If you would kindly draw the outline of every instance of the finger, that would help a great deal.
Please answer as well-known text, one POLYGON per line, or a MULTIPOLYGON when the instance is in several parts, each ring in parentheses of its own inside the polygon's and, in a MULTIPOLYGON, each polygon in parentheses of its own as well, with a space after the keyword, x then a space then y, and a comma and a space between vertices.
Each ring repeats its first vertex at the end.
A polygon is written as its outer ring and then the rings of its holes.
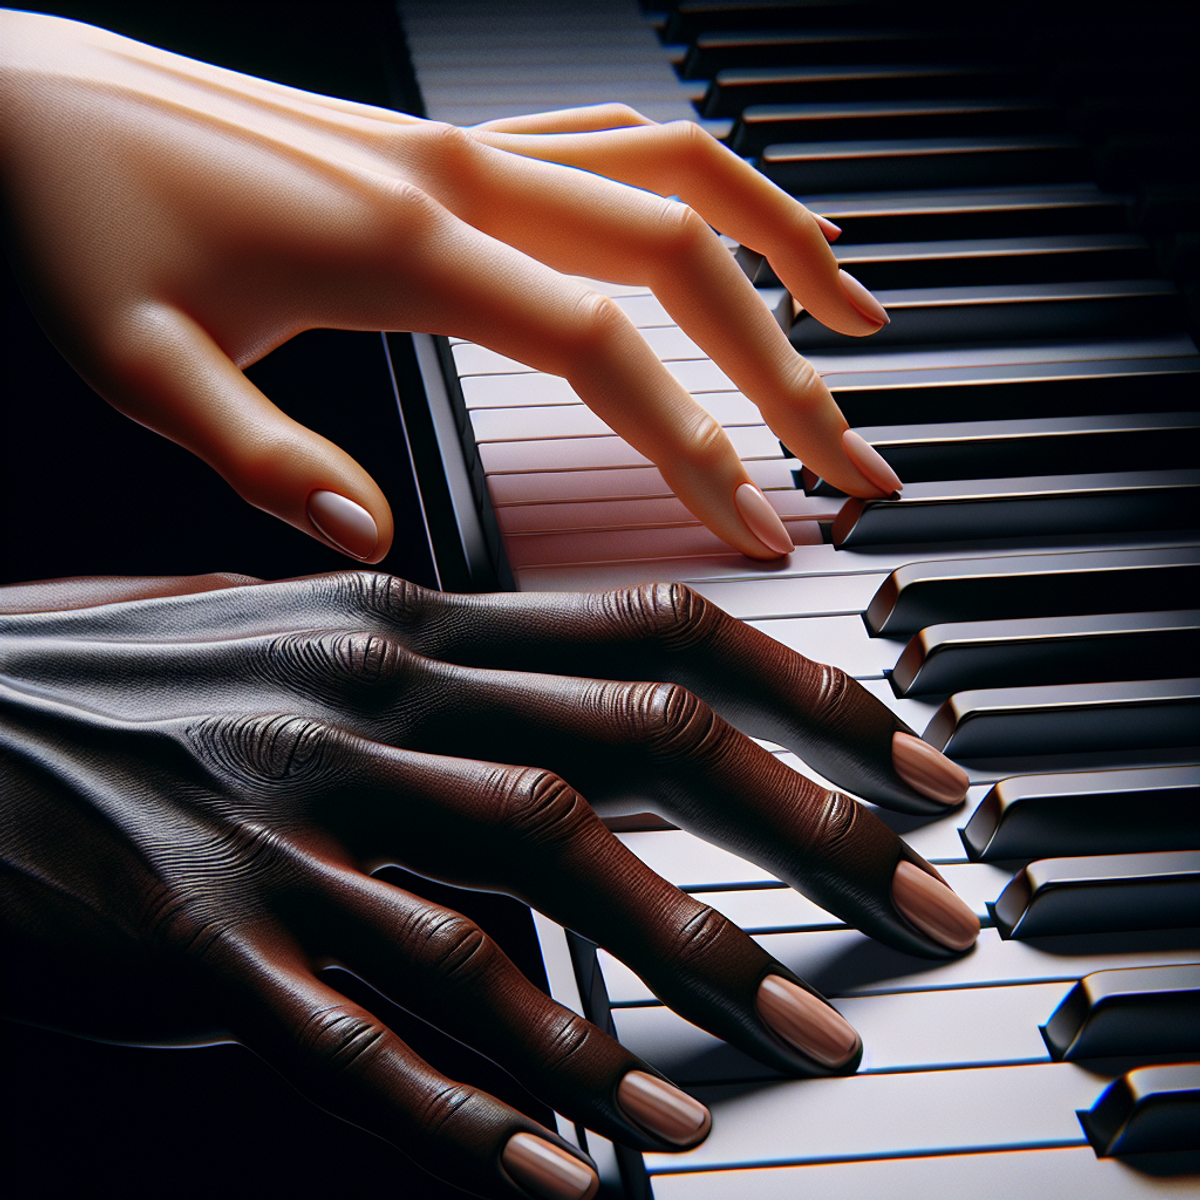
POLYGON ((341 449, 283 414, 239 371, 203 328, 181 311, 164 304, 141 305, 108 339, 98 378, 92 380, 102 395, 120 411, 185 447, 217 470, 244 499, 343 553, 367 562, 379 561, 388 551, 393 534, 392 515, 382 492, 366 472, 341 449))
MULTIPOLYGON (((668 485, 693 514, 730 545, 753 558, 772 558, 793 548, 785 528, 746 471, 723 429, 697 404, 656 357, 615 302, 464 221, 425 195, 410 196, 404 205, 405 253, 394 258, 392 274, 376 269, 372 279, 363 278, 357 320, 422 331, 459 335, 540 370, 565 377, 579 396, 604 422, 659 468, 668 485)), ((430 157, 442 165, 477 151, 460 131, 441 126, 434 134, 447 140, 448 147, 431 147, 430 157)))
MULTIPOLYGON (((725 246, 693 208, 571 168, 503 153, 472 140, 456 153, 441 157, 426 183, 466 223, 565 273, 650 286, 670 314, 759 408, 767 424, 813 470, 828 470, 839 488, 864 497, 891 494, 900 484, 890 468, 882 469, 860 439, 846 444, 847 423, 819 375, 796 351, 725 246)), ((806 213, 802 226, 829 258, 823 233, 806 213)), ((623 405, 641 416, 628 394, 623 405)))
POLYGON ((706 1110, 589 1022, 555 1002, 527 980, 504 953, 479 927, 463 916, 361 874, 347 871, 339 878, 322 880, 328 909, 327 950, 399 1004, 497 1062, 558 1111, 614 1140, 648 1150, 674 1150, 694 1146, 706 1136, 711 1123, 706 1110))
POLYGON ((767 257, 782 282, 810 313, 829 327, 856 337, 875 332, 887 321, 886 312, 863 287, 841 273, 826 243, 841 230, 811 213, 761 173, 692 122, 678 121, 645 128, 625 128, 585 135, 568 131, 533 138, 519 131, 471 130, 473 137, 512 153, 577 167, 665 196, 677 196, 716 228, 767 257))
MULTIPOLYGON (((835 668, 815 663, 729 614, 684 584, 651 584, 603 593, 456 595, 433 592, 381 576, 362 576, 336 594, 356 620, 385 618, 386 626, 406 645, 425 656, 471 666, 529 670, 610 679, 649 678, 682 684, 700 695, 727 721, 751 736, 771 739, 789 748, 822 775, 854 793, 901 812, 938 813, 963 801, 969 781, 964 771, 926 743, 867 690, 835 668)), ((310 587, 332 597, 333 586, 314 581, 310 587)))
POLYGON ((657 124, 626 104, 613 103, 593 105, 526 115, 496 119, 473 126, 471 130, 522 134, 554 134, 603 130, 640 125, 652 125, 657 124))
POLYGON ((936 872, 878 818, 846 796, 815 784, 722 720, 694 694, 677 684, 605 682, 572 677, 464 668, 398 654, 394 661, 398 715, 380 722, 381 737, 433 754, 463 754, 464 730, 470 730, 466 752, 482 759, 540 763, 580 788, 595 804, 650 806, 700 836, 754 861, 844 921, 901 950, 939 958, 967 947, 978 933, 978 921, 942 882, 936 872), (908 875, 896 871, 903 860, 937 880, 947 922, 959 921, 955 932, 946 938, 925 918, 924 893, 911 893, 908 875))
POLYGON ((395 750, 301 718, 213 719, 183 730, 192 749, 215 775, 265 803, 289 804, 290 819, 325 827, 368 871, 393 861, 429 878, 515 895, 609 949, 630 964, 662 999, 690 1020, 781 1071, 817 1074, 853 1071, 862 1048, 855 1033, 825 1001, 723 917, 666 883, 622 845, 571 787, 547 771, 395 750), (784 985, 790 1000, 783 1008, 762 1002, 762 993, 784 985))
POLYGON ((451 1080, 432 1069, 376 1017, 310 975, 301 963, 282 957, 278 944, 224 946, 219 968, 225 976, 232 1026, 239 1037, 321 1107, 390 1141, 426 1170, 479 1196, 501 1198, 537 1196, 590 1200, 599 1186, 593 1166, 562 1138, 486 1093, 451 1080))

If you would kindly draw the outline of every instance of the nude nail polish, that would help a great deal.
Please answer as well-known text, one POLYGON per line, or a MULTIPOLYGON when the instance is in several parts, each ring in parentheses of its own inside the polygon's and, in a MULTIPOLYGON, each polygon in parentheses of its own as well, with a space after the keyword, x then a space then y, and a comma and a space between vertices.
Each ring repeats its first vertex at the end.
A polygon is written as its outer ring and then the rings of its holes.
POLYGON ((895 870, 892 886, 892 897, 896 906, 913 925, 932 939, 955 950, 965 950, 976 942, 980 928, 979 920, 966 904, 945 884, 910 862, 901 861, 895 870))
POLYGON ((586 1164, 547 1142, 528 1133, 518 1133, 507 1142, 501 1156, 504 1167, 515 1181, 534 1195, 549 1200, 588 1200, 595 1195, 599 1185, 598 1177, 586 1164))
POLYGON ((753 483, 743 483, 734 490, 735 503, 746 527, 766 547, 779 555, 787 554, 796 549, 785 526, 762 492, 753 483))
POLYGON ((768 975, 760 983, 756 998, 756 1006, 761 1018, 781 1038, 818 1063, 831 1068, 845 1065, 862 1045, 856 1031, 830 1006, 798 985, 777 975, 768 975))
POLYGON ((833 222, 818 214, 814 213, 813 216, 819 227, 829 242, 835 242, 842 232, 842 229, 833 222))
POLYGON ((666 1141, 680 1145, 693 1142, 702 1129, 706 1135, 711 1123, 711 1117, 706 1107, 669 1083, 643 1071, 630 1071, 621 1081, 617 1090, 617 1098, 620 1106, 633 1121, 666 1141))
POLYGON ((902 490, 903 484, 892 468, 874 447, 853 430, 847 428, 842 435, 843 447, 848 457, 857 469, 875 486, 888 497, 902 490))
POLYGON ((865 318, 880 325, 890 324, 890 318, 886 310, 867 288, 844 270, 839 270, 839 275, 843 290, 851 305, 865 318))
POLYGON ((947 805, 958 805, 965 798, 969 784, 969 777, 965 771, 923 740, 903 732, 893 734, 892 747, 893 763, 897 773, 910 787, 934 800, 947 805))
POLYGON ((311 492, 307 502, 307 511, 310 521, 328 540, 353 557, 366 560, 374 553, 378 539, 378 530, 370 513, 356 503, 336 493, 325 490, 311 492))

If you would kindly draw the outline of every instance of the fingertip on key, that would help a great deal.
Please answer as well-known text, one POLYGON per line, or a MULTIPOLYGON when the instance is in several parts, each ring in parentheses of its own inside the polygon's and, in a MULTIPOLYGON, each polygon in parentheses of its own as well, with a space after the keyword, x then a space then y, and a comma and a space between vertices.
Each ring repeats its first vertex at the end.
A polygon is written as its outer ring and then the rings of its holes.
POLYGON ((861 1050, 861 1042, 856 1031, 836 1010, 819 998, 793 982, 777 975, 768 975, 760 983, 756 998, 756 1006, 763 1021, 783 1040, 808 1057, 828 1068, 837 1068, 849 1062, 861 1050))
POLYGON ((957 951, 966 950, 976 942, 980 929, 980 921, 971 910, 946 884, 910 862, 901 861, 895 870, 892 886, 892 897, 896 906, 910 923, 933 940, 957 951))
POLYGON ((545 1200, 591 1200, 599 1189, 599 1179, 593 1170, 586 1164, 546 1141, 531 1134, 522 1132, 513 1136, 504 1147, 501 1157, 505 1169, 518 1184, 531 1194, 545 1200))
POLYGON ((757 540, 776 555, 784 555, 792 552, 795 547, 785 526, 762 492, 752 483, 744 482, 734 490, 734 501, 744 524, 757 540))
POLYGON ((966 772, 928 743, 910 734, 898 731, 893 735, 892 744, 893 764, 897 773, 910 787, 931 799, 948 806, 958 805, 965 799, 970 781, 966 772))
POLYGON ((852 429, 846 429, 842 435, 843 448, 847 456, 859 472, 885 496, 893 496, 902 491, 903 483, 892 468, 873 446, 852 429))
POLYGON ((706 1137, 711 1127, 711 1115, 705 1106, 668 1082, 645 1072, 635 1070, 626 1074, 617 1088, 617 1097, 621 1108, 636 1123, 662 1139, 676 1145, 689 1146, 706 1137))

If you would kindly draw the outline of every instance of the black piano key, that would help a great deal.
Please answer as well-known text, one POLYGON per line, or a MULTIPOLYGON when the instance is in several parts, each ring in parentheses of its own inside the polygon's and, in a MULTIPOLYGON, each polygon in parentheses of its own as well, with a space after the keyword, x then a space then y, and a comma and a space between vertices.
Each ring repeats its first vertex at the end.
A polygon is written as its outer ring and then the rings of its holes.
POLYGON ((1052 1056, 1057 1061, 1104 1057, 1179 1055, 1200 1055, 1200 965, 1137 968, 1097 972, 1084 977, 1071 989, 1041 1030, 1052 1056))
POLYGON ((977 419, 1042 419, 1058 416, 1084 416, 1138 412, 1159 413, 1194 410, 1200 381, 1200 356, 1167 356, 1091 361, 1024 364, 1008 363, 970 367, 921 367, 920 351, 913 351, 914 363, 906 370, 829 373, 826 380, 852 428, 894 425, 898 413, 909 423, 955 423, 967 412, 977 419))
POLYGON ((788 142, 849 141, 858 139, 925 138, 1057 132, 1056 110, 1047 101, 1037 97, 940 97, 903 100, 853 100, 780 104, 757 104, 746 107, 737 119, 728 143, 736 153, 749 157, 760 153, 768 146, 788 142))
POLYGON ((1193 528, 1200 512, 1200 470, 1157 470, 1079 475, 1035 476, 1001 479, 908 484, 899 498, 890 500, 852 498, 843 505, 832 525, 832 541, 837 547, 1153 529, 1193 528))
POLYGON ((778 29, 745 30, 721 30, 699 34, 688 47, 680 69, 681 78, 711 80, 719 71, 740 67, 792 66, 798 63, 809 65, 833 65, 846 62, 893 62, 905 57, 934 61, 963 55, 969 48, 961 39, 939 32, 892 28, 831 29, 814 30, 778 29))
POLYGON ((1087 616, 1039 617, 977 622, 959 622, 929 626, 914 635, 899 658, 890 678, 898 696, 944 694, 966 688, 1009 687, 1057 683, 1081 683, 1111 680, 1168 678, 1200 671, 1200 609, 1164 612, 1120 613, 1087 616))
POLYGON ((1034 135, 913 138, 834 142, 782 143, 765 147, 757 161, 763 173, 787 192, 800 193, 841 190, 886 190, 919 186, 968 187, 1021 184, 1034 180, 1045 182, 1070 181, 1086 173, 1086 154, 1082 143, 1069 135, 1034 135))
MULTIPOLYGON (((1148 335, 1181 328, 1185 320, 1181 297, 1172 282, 1153 279, 1009 284, 906 289, 878 292, 876 296, 888 311, 890 323, 872 335, 872 350, 892 345, 1041 338, 1066 339, 1148 335)), ((793 324, 789 335, 793 346, 802 351, 848 348, 859 340, 827 328, 802 310, 793 324)))
POLYGON ((1016 874, 991 908, 1002 938, 1031 937, 1189 927, 1200 910, 1200 851, 1170 852, 1045 859, 1033 862, 1016 874))
POLYGON ((940 706, 924 732, 924 739, 954 758, 985 759, 1023 755, 1154 749, 1191 746, 1200 741, 1200 678, 982 689, 955 693, 940 706))
POLYGON ((1063 856, 1187 850, 1200 844, 1200 765, 1020 776, 999 781, 986 793, 962 832, 963 843, 973 861, 1052 858, 1063 856))
MULTIPOLYGON (((1145 413, 1123 415, 1033 418, 924 425, 857 427, 856 431, 880 453, 907 484, 940 480, 1051 474, 1065 464, 1086 463, 1092 472, 1185 468, 1200 460, 1200 413, 1145 413)), ((842 495, 806 468, 801 471, 802 487, 811 495, 842 495)))
MULTIPOLYGON (((1149 244, 1140 235, 1107 233, 845 245, 835 245, 834 253, 841 265, 872 290, 923 287, 1094 280, 1145 277, 1153 273, 1154 263, 1149 244)), ((761 286, 774 286, 779 282, 769 263, 760 257, 751 280, 761 286)))
POLYGON ((1145 1067, 1128 1073, 1111 1084, 1089 1110, 1079 1113, 1080 1121, 1098 1157, 1197 1150, 1200 1146, 1200 1063, 1145 1067))
POLYGON ((1153 604, 1175 609, 1193 601, 1200 592, 1200 546, 1181 546, 1176 548, 1011 556, 911 564, 890 573, 867 607, 865 621, 873 634, 893 637, 914 633, 929 625, 954 621, 1142 610, 1153 604))
POLYGON ((1057 186, 1011 187, 987 191, 893 192, 881 195, 827 196, 806 193, 801 198, 806 205, 837 223, 842 230, 836 244, 839 249, 850 245, 981 238, 1126 233, 1129 227, 1128 202, 1123 196, 1102 191, 1095 184, 1070 184, 1057 186))

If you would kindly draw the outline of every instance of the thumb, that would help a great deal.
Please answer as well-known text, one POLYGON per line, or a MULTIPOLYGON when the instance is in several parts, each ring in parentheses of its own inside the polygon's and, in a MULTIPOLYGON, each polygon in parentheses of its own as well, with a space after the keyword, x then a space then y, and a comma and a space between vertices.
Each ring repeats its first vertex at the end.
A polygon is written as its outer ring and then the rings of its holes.
POLYGON ((380 488, 358 463, 337 446, 284 414, 253 385, 197 322, 171 305, 144 304, 107 344, 98 390, 119 411, 190 450, 213 468, 248 502, 359 561, 377 562, 386 555, 393 537, 392 513, 380 488))

